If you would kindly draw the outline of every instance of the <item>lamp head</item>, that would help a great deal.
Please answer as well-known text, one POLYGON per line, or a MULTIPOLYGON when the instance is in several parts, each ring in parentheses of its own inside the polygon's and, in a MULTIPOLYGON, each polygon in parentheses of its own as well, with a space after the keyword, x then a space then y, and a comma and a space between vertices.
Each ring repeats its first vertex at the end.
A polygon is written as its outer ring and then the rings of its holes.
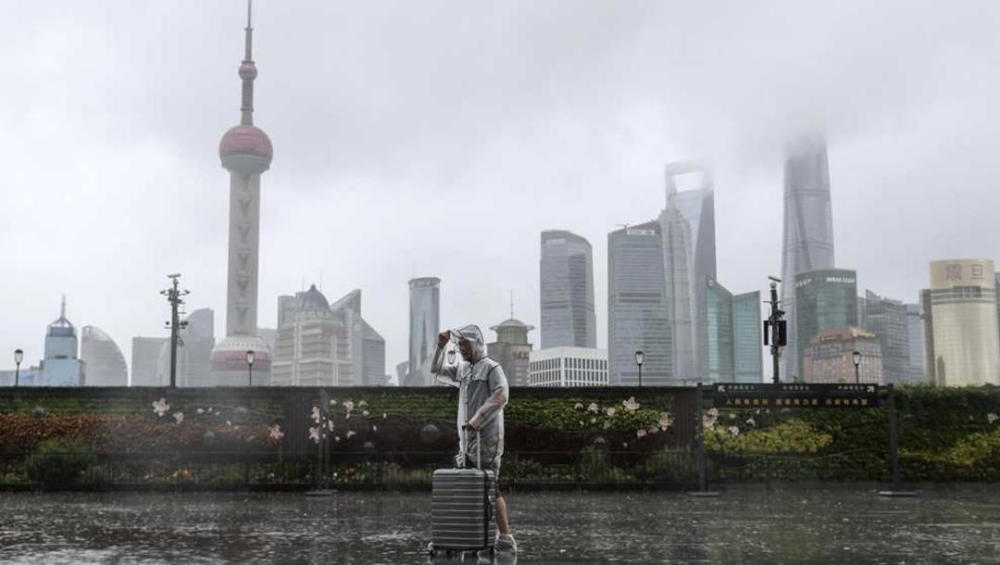
POLYGON ((854 365, 857 366, 860 364, 861 357, 861 353, 858 351, 853 351, 852 353, 852 357, 854 365))
POLYGON ((641 350, 637 350, 634 354, 635 361, 638 366, 642 366, 644 362, 644 352, 641 350))
POLYGON ((19 349, 15 349, 14 354, 14 359, 16 364, 18 365, 22 362, 23 358, 23 350, 19 349))
POLYGON ((253 365, 255 358, 255 352, 252 350, 247 350, 246 353, 246 360, 249 365, 253 365))

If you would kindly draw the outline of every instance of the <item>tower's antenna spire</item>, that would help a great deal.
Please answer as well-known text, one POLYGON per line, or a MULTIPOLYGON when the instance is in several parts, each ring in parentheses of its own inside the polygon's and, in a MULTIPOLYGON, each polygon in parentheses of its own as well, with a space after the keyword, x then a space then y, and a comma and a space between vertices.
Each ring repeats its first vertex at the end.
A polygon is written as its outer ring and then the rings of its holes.
POLYGON ((65 294, 62 295, 61 308, 60 317, 61 319, 65 319, 66 315, 66 299, 65 294))
POLYGON ((510 290, 510 318, 513 319, 514 317, 514 305, 513 294, 513 290, 510 290))
POLYGON ((251 0, 247 1, 247 25, 245 29, 245 52, 244 59, 239 69, 239 75, 242 80, 241 124, 246 125, 252 125, 253 101, 253 81, 257 75, 257 71, 252 54, 252 5, 251 0))

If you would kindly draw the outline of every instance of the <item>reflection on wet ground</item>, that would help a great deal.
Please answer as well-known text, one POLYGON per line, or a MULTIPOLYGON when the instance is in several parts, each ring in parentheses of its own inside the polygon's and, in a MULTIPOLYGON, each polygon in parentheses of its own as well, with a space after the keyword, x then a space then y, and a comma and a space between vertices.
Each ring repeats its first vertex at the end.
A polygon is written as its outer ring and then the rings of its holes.
MULTIPOLYGON (((925 490, 917 499, 880 499, 873 491, 843 488, 780 491, 730 490, 718 498, 697 499, 678 493, 515 493, 507 496, 520 550, 517 559, 468 556, 463 563, 729 563, 738 564, 807 563, 1000 563, 1000 493, 993 486, 925 490)), ((310 498, 300 494, 113 493, 103 494, 4 494, 0 494, 0 561, 16 563, 426 563, 425 549, 429 532, 429 493, 339 493, 327 498, 310 498)))

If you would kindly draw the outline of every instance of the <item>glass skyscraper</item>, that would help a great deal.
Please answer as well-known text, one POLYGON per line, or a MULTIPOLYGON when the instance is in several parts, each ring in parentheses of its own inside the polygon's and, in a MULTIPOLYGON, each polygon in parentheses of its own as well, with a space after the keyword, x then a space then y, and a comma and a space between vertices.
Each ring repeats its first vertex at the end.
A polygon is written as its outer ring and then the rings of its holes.
MULTIPOLYGON (((806 272, 796 275, 794 281, 795 295, 796 347, 785 351, 794 351, 798 362, 796 366, 800 368, 805 349, 809 341, 825 330, 853 327, 858 326, 856 272, 852 270, 836 269, 825 269, 806 272)), ((785 378, 790 381, 794 377, 803 375, 785 373, 785 378)))
POLYGON ((861 321, 861 327, 875 334, 875 338, 881 347, 884 383, 889 384, 898 384, 911 382, 910 378, 909 327, 907 309, 906 305, 900 301, 890 299, 880 296, 867 289, 865 295, 860 304, 863 308, 863 312, 859 310, 859 317, 861 321))
POLYGON ((762 382, 762 340, 761 299, 759 290, 733 296, 733 335, 735 368, 734 381, 744 383, 757 383, 762 382))
POLYGON ((705 306, 704 327, 706 335, 704 352, 706 360, 706 376, 709 382, 733 382, 735 370, 735 362, 733 304, 733 297, 731 293, 715 280, 707 277, 704 284, 706 289, 705 296, 705 306))
POLYGON ((403 386, 429 386, 434 384, 433 376, 430 372, 430 364, 437 346, 437 335, 440 331, 440 279, 435 277, 426 277, 409 280, 410 296, 409 359, 409 372, 403 386))
POLYGON ((702 316, 702 324, 705 329, 706 374, 707 382, 735 382, 758 383, 762 381, 760 293, 756 291, 742 294, 734 295, 712 278, 705 278, 705 305, 702 316))
POLYGON ((540 284, 541 349, 561 346, 596 348, 596 320, 594 302, 593 267, 591 244, 584 238, 565 230, 549 230, 541 232, 540 284))
POLYGON ((608 292, 609 328, 608 367, 610 385, 638 385, 638 370, 634 357, 634 352, 641 349, 646 357, 642 368, 643 385, 661 386, 679 384, 673 371, 672 346, 669 307, 665 291, 664 253, 661 226, 657 220, 610 232, 608 237, 609 261, 608 273, 609 279, 608 292))
POLYGON ((924 357, 925 333, 920 304, 906 304, 909 351, 909 364, 907 382, 914 383, 927 381, 927 375, 924 368, 924 357))
POLYGON ((671 314, 674 373, 678 378, 694 381, 707 377, 708 366, 707 351, 707 333, 701 313, 705 307, 707 278, 716 279, 716 259, 713 185, 710 173, 696 163, 669 163, 666 168, 666 206, 659 218, 664 241, 663 246, 666 290, 671 314), (701 183, 699 189, 678 191, 675 178, 689 174, 701 174, 701 183))
MULTIPOLYGON (((828 160, 825 140, 820 136, 813 135, 800 138, 788 146, 784 170, 784 213, 782 271, 782 308, 785 312, 788 325, 788 351, 798 351, 797 355, 784 355, 782 363, 783 367, 782 374, 790 379, 800 373, 798 366, 804 344, 795 344, 802 332, 797 331, 796 299, 798 292, 795 286, 796 276, 801 273, 834 268, 835 262, 828 160)), ((856 312, 856 303, 852 310, 856 312)))

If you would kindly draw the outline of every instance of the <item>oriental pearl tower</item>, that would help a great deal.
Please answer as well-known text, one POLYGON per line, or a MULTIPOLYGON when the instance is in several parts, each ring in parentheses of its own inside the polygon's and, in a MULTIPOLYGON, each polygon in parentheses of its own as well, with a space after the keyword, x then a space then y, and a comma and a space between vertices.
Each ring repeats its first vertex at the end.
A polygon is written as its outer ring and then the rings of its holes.
POLYGON ((270 380, 270 355, 267 346, 259 336, 257 325, 260 188, 260 175, 269 169, 273 154, 272 144, 265 132, 253 125, 253 81, 258 75, 252 56, 251 4, 248 0, 247 23, 245 30, 245 56, 237 71, 242 82, 241 121, 224 134, 220 142, 219 151, 222 166, 230 172, 228 272, 226 324, 226 337, 214 347, 211 357, 213 379, 217 385, 247 385, 252 377, 253 384, 267 384, 270 380), (250 351, 254 352, 250 368, 250 351))

